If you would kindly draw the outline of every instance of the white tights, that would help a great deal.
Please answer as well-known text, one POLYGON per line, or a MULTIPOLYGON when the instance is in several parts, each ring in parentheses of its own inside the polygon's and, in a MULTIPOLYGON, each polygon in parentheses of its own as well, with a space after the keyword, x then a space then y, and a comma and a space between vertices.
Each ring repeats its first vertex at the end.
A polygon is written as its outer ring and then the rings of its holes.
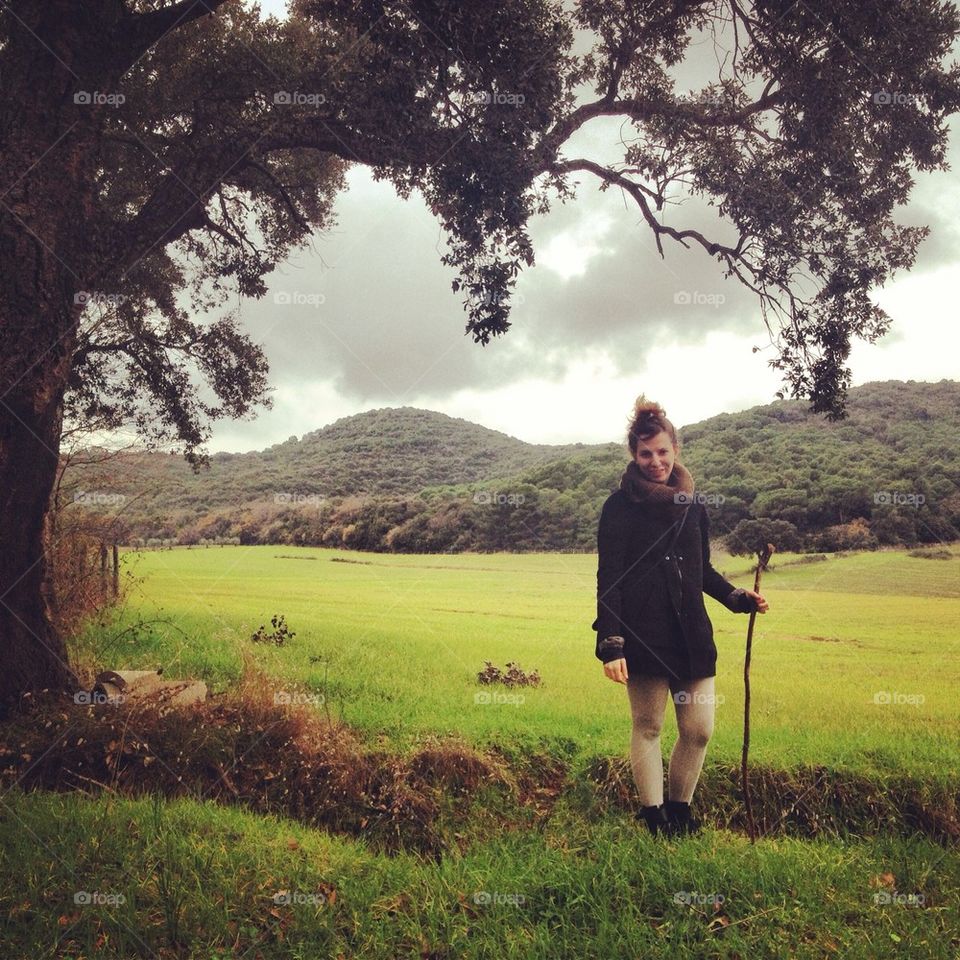
POLYGON ((679 734, 670 756, 668 772, 670 800, 690 802, 701 772, 708 742, 713 732, 715 702, 713 677, 684 681, 652 676, 629 675, 627 689, 632 715, 631 766, 640 802, 644 807, 663 804, 663 764, 660 738, 668 691, 673 692, 679 734))

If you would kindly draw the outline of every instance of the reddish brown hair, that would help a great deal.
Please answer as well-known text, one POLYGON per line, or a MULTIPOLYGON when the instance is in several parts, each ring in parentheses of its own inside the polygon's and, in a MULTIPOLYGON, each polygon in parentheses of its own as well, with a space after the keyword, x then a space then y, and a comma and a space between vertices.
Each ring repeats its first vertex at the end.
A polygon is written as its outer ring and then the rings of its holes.
POLYGON ((670 438, 675 449, 679 452, 679 443, 675 427, 667 417, 664 410, 656 402, 648 401, 642 393, 635 402, 633 411, 629 417, 627 439, 632 458, 635 458, 639 440, 647 440, 655 436, 662 431, 666 432, 670 438))

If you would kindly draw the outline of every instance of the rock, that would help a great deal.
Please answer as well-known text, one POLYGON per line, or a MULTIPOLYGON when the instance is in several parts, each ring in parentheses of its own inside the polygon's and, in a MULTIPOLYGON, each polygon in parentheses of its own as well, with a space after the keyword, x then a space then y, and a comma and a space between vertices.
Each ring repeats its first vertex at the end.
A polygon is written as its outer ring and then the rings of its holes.
POLYGON ((134 671, 102 671, 96 678, 91 694, 91 700, 95 703, 120 703, 130 699, 158 704, 162 713, 174 708, 205 701, 207 696, 207 684, 201 680, 165 680, 161 678, 160 671, 138 670, 134 671))

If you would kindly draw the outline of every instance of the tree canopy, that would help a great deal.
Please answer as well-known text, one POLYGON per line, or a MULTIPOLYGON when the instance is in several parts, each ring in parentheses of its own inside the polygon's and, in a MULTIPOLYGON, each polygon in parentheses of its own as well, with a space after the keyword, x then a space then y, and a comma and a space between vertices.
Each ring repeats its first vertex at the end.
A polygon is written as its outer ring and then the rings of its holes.
MULTIPOLYGON (((868 295, 897 269, 909 267, 926 228, 898 226, 892 216, 909 195, 913 171, 943 167, 947 117, 960 102, 957 68, 942 63, 957 32, 957 10, 949 4, 908 0, 868 2, 580 2, 570 9, 548 2, 488 3, 293 1, 287 21, 262 17, 257 6, 224 0, 84 5, 84 14, 54 21, 51 4, 20 2, 0 19, 0 65, 14 84, 46 48, 78 102, 57 105, 56 144, 40 138, 18 157, 13 136, 17 110, 8 110, 6 142, 11 195, 58 175, 56 159, 69 143, 85 139, 94 150, 74 246, 54 247, 78 285, 82 312, 71 353, 67 415, 93 417, 103 425, 134 422, 144 437, 177 439, 191 458, 206 436, 209 419, 244 415, 255 403, 268 403, 266 358, 228 315, 209 319, 232 295, 263 296, 266 275, 309 235, 332 225, 331 208, 348 164, 363 163, 405 196, 418 189, 449 233, 446 263, 456 268, 468 315, 467 330, 481 344, 509 329, 510 291, 521 269, 535 263, 527 228, 531 216, 573 196, 578 176, 621 189, 637 206, 665 256, 667 243, 699 247, 757 294, 787 390, 833 416, 843 414, 851 341, 880 337, 889 321, 868 295), (575 132, 603 116, 623 119, 622 162, 608 165, 569 150, 575 132), (696 41, 713 43, 720 64, 712 81, 700 90, 680 90, 675 78, 696 41), (664 213, 681 196, 699 196, 717 210, 717 234, 668 224, 664 213), (572 53, 577 30, 591 40, 587 53, 572 53), (216 398, 201 401, 198 375, 216 398), (39 154, 47 161, 23 171, 39 154)), ((24 342, 8 373, 21 376, 50 343, 24 342)), ((10 227, 31 228, 29 213, 10 227)))
POLYGON ((213 419, 242 416, 268 399, 265 354, 237 324, 231 298, 264 296, 269 271, 332 220, 332 204, 350 164, 364 164, 405 198, 417 189, 446 230, 454 289, 465 294, 466 330, 481 345, 509 330, 510 294, 521 270, 535 264, 529 220, 574 197, 577 177, 584 175, 631 198, 666 255, 669 242, 698 247, 757 295, 787 391, 833 418, 843 415, 851 342, 881 336, 889 321, 868 296, 896 270, 910 267, 926 228, 897 225, 893 214, 909 197, 913 171, 943 168, 948 118, 960 102, 957 66, 944 62, 959 26, 956 7, 938 0, 671 0, 475 0, 292 0, 282 21, 241 0, 8 0, 0 9, 0 383, 0 628, 11 652, 0 695, 63 679, 64 650, 44 614, 42 532, 56 475, 64 420, 110 427, 132 423, 147 440, 172 439, 197 466, 213 419), (622 159, 611 164, 573 148, 576 133, 598 118, 622 119, 622 159), (666 221, 665 209, 684 196, 699 197, 717 212, 716 234, 666 221), (702 42, 714 44, 716 74, 700 89, 686 89, 677 78, 702 42))

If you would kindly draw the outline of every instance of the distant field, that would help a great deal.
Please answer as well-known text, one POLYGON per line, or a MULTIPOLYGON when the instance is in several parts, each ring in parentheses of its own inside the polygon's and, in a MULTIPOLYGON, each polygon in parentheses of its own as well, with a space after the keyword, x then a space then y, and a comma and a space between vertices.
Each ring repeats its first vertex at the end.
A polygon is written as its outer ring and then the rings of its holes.
MULTIPOLYGON (((261 546, 196 548, 124 553, 124 562, 137 578, 121 621, 104 632, 92 629, 77 646, 113 669, 164 665, 165 676, 199 676, 221 689, 240 673, 240 648, 251 648, 270 676, 324 693, 330 710, 348 722, 403 747, 425 733, 459 733, 475 743, 569 740, 577 752, 624 756, 629 736, 626 690, 606 679, 593 653, 597 556, 590 554, 522 554, 395 555, 306 548, 261 546), (522 702, 479 703, 476 678, 486 659, 503 668, 512 660, 541 674, 542 686, 520 688, 522 702), (283 647, 248 644, 251 633, 280 613, 297 636, 283 647), (123 632, 140 618, 154 623, 123 632)), ((814 762, 861 772, 898 771, 929 779, 954 777, 960 758, 960 727, 956 697, 960 675, 960 547, 949 560, 908 557, 905 551, 859 553, 806 564, 796 555, 780 555, 762 583, 771 611, 757 618, 752 665, 751 759, 756 763, 785 768, 814 762)), ((747 619, 706 598, 719 650, 717 723, 706 761, 739 759, 743 716, 743 657, 747 619)), ((739 586, 752 584, 751 561, 716 554, 714 565, 739 586)), ((676 733, 672 709, 668 707, 663 740, 668 747, 676 733)))

